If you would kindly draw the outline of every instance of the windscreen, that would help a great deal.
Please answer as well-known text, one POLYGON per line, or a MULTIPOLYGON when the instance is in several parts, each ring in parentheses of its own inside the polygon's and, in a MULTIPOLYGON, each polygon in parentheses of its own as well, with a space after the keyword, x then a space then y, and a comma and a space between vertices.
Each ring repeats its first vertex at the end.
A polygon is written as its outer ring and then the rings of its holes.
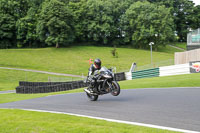
POLYGON ((94 75, 98 74, 102 73, 101 74, 108 71, 109 70, 105 67, 101 67, 101 69, 100 70, 96 70, 94 73, 94 75))

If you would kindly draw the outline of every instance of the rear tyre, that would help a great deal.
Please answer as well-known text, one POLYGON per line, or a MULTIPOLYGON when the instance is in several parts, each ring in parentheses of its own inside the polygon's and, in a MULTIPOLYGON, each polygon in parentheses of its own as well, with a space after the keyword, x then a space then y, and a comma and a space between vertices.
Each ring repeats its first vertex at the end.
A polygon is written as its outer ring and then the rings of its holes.
POLYGON ((96 101, 98 99, 98 95, 92 95, 86 92, 87 96, 88 97, 90 101, 96 101))
POLYGON ((111 92, 112 95, 114 96, 118 96, 120 93, 120 88, 119 84, 115 81, 112 81, 112 85, 113 89, 111 92))

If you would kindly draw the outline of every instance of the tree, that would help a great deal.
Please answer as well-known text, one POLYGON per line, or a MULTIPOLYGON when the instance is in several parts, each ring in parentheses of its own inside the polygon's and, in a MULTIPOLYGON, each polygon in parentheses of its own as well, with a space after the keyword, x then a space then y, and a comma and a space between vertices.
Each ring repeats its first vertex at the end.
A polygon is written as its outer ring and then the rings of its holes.
POLYGON ((13 17, 11 15, 7 14, 0 13, 0 41, 1 39, 0 44, 0 48, 8 48, 13 47, 13 43, 12 40, 14 37, 15 26, 15 22, 13 17))
POLYGON ((19 19, 18 20, 16 24, 17 31, 18 47, 41 47, 39 41, 38 41, 39 39, 37 34, 36 33, 37 16, 38 16, 37 12, 37 8, 35 8, 31 7, 28 12, 27 14, 28 15, 24 17, 19 19))
POLYGON ((93 41, 100 44, 110 45, 113 44, 117 45, 121 43, 121 28, 120 21, 121 21, 120 17, 124 14, 126 10, 130 5, 131 4, 135 2, 135 0, 127 0, 123 1, 119 0, 99 0, 101 1, 93 0, 88 0, 85 8, 86 10, 85 16, 83 23, 85 25, 87 34, 86 34, 88 39, 87 40, 93 41))
POLYGON ((50 46, 54 46, 58 47, 61 46, 65 46, 69 45, 69 43, 73 42, 74 38, 75 38, 73 30, 73 16, 70 10, 66 4, 57 0, 45 0, 47 1, 43 2, 41 13, 39 15, 37 27, 37 32, 39 36, 41 42, 43 42, 49 45, 50 46))
POLYGON ((87 3, 87 18, 88 22, 87 24, 88 34, 88 38, 97 42, 101 44, 107 44, 109 40, 109 39, 112 35, 112 32, 117 29, 116 28, 114 25, 114 19, 112 15, 112 11, 114 7, 113 6, 112 1, 108 1, 104 0, 100 1, 94 0, 88 0, 87 3))
POLYGON ((146 2, 137 2, 133 4, 130 7, 123 16, 122 19, 122 25, 124 25, 123 29, 124 35, 124 41, 130 43, 135 47, 140 48, 148 48, 149 46, 149 42, 153 41, 155 44, 154 48, 156 48, 156 50, 159 45, 165 45, 168 40, 173 38, 174 37, 173 26, 173 20, 171 15, 170 14, 170 9, 166 8, 164 7, 166 6, 160 6, 146 2))
POLYGON ((0 3, 0 34, 1 38, 0 45, 1 48, 5 48, 16 47, 16 24, 17 20, 25 16, 29 8, 28 1, 26 0, 1 0, 0 3))
POLYGON ((68 4, 69 9, 72 11, 73 15, 73 21, 74 19, 73 23, 75 38, 75 42, 87 42, 88 40, 87 36, 88 32, 87 27, 88 20, 86 18, 87 10, 86 6, 87 2, 87 0, 83 0, 77 1, 79 0, 75 1, 71 0, 68 4))
POLYGON ((160 4, 162 4, 171 9, 171 14, 174 18, 175 28, 175 30, 179 38, 178 42, 179 41, 186 41, 187 37, 187 34, 191 28, 195 26, 195 21, 198 20, 194 18, 195 15, 195 18, 197 14, 194 14, 195 6, 194 8, 194 3, 190 0, 164 0, 166 1, 160 0, 147 0, 153 3, 160 4))
POLYGON ((200 5, 199 5, 195 7, 194 8, 193 12, 189 19, 190 21, 189 22, 190 26, 192 29, 196 29, 200 28, 200 5))
POLYGON ((0 3, 0 48, 6 48, 15 47, 15 45, 14 43, 16 39, 15 30, 15 24, 18 17, 18 14, 15 13, 15 10, 17 10, 19 6, 19 5, 16 1, 12 0, 1 0, 0 3))
POLYGON ((186 41, 187 39, 187 33, 190 31, 188 30, 192 27, 190 26, 191 24, 191 15, 193 14, 194 4, 192 1, 186 0, 174 0, 173 6, 174 10, 174 21, 176 26, 176 30, 179 37, 179 41, 186 41))
POLYGON ((173 2, 174 4, 173 0, 146 0, 149 1, 151 3, 153 3, 159 5, 163 5, 167 8, 173 8, 173 2))
POLYGON ((99 44, 104 44, 108 45, 115 44, 120 44, 121 34, 120 23, 120 19, 121 15, 125 13, 126 9, 130 6, 130 4, 134 3, 134 0, 123 0, 125 1, 117 0, 103 0, 99 1, 95 0, 77 0, 75 1, 71 0, 69 3, 69 8, 73 11, 74 17, 74 24, 76 36, 76 41, 79 42, 95 42, 99 44))

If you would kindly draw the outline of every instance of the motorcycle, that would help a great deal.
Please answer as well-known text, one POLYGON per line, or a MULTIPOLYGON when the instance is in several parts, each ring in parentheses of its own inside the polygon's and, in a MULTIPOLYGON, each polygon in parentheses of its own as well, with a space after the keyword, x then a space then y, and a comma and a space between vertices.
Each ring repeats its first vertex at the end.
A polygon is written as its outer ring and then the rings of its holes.
MULTIPOLYGON (((92 90, 93 90, 92 92, 87 88, 83 90, 85 91, 88 98, 92 101, 96 101, 98 99, 99 95, 102 95, 110 93, 114 96, 118 96, 120 93, 120 88, 119 84, 115 80, 114 75, 110 69, 109 71, 106 67, 102 67, 100 70, 96 70, 94 73, 94 76, 96 76, 96 81, 92 86, 92 90)), ((91 82, 88 82, 88 77, 86 80, 87 83, 91 84, 91 82)))

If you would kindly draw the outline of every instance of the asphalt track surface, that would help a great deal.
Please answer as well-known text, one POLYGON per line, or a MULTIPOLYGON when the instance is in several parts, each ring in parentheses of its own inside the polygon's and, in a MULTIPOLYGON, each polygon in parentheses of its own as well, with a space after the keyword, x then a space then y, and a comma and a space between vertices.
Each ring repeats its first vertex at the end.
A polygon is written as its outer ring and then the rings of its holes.
POLYGON ((78 114, 111 119, 142 123, 182 129, 196 131, 200 131, 200 88, 161 88, 157 89, 149 88, 147 89, 140 89, 122 90, 119 96, 115 97, 109 94, 105 95, 99 97, 98 101, 94 102, 88 100, 85 93, 78 93, 57 95, 39 98, 21 101, 15 102, 10 103, 0 104, 0 108, 10 108, 27 109, 44 110, 62 112, 78 114))

